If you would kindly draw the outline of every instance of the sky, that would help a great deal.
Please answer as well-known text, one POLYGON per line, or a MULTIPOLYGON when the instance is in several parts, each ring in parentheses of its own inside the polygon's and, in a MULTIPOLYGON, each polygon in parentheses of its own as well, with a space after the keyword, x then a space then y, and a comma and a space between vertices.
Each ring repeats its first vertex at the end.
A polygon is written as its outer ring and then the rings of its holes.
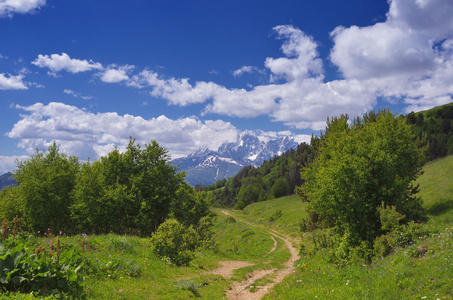
POLYGON ((14 170, 17 160, 27 159, 38 149, 43 151, 55 140, 63 153, 77 156, 82 160, 94 160, 109 153, 116 146, 123 150, 132 136, 141 146, 155 139, 174 158, 186 156, 197 148, 217 149, 222 143, 236 141, 238 135, 246 130, 254 132, 262 141, 289 135, 299 142, 309 142, 312 132, 316 135, 325 127, 327 117, 345 114, 355 117, 373 109, 388 108, 399 114, 424 110, 453 101, 453 0, 278 0, 237 0, 223 1, 201 0, 127 0, 0 0, 0 174, 14 170))

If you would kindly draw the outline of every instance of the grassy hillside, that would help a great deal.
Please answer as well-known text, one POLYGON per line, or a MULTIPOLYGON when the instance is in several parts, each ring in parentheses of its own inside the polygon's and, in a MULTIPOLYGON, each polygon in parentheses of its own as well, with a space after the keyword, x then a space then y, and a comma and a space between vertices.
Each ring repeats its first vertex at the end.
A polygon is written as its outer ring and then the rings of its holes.
POLYGON ((238 211, 235 213, 252 220, 257 223, 265 225, 267 227, 272 227, 280 231, 282 231, 292 236, 299 236, 300 232, 300 224, 301 219, 307 216, 306 207, 306 203, 302 202, 299 196, 294 195, 284 197, 261 202, 254 203, 246 207, 242 212, 238 211))
POLYGON ((420 184, 420 191, 419 195, 422 199, 425 207, 428 211, 431 221, 428 223, 435 228, 440 229, 453 224, 453 155, 444 158, 429 162, 423 167, 424 174, 420 176, 417 182, 420 184))
MULTIPOLYGON (((402 249, 398 249, 384 259, 376 258, 370 266, 358 261, 350 265, 340 266, 329 262, 329 258, 322 251, 311 256, 304 256, 297 262, 295 275, 286 278, 284 282, 276 287, 265 299, 326 299, 449 299, 453 298, 453 285, 451 278, 453 271, 452 261, 453 255, 453 155, 428 163, 424 168, 424 174, 417 180, 420 184, 420 194, 429 213, 430 220, 427 225, 432 233, 417 243, 402 249)), ((267 204, 259 202, 252 211, 258 211, 267 204)), ((251 211, 249 215, 254 215, 251 211)))
MULTIPOLYGON (((202 299, 222 299, 233 283, 242 281, 253 270, 280 269, 291 255, 282 240, 276 237, 276 249, 268 228, 274 228, 294 236, 298 236, 298 223, 305 214, 305 206, 296 195, 252 204, 242 211, 232 211, 235 217, 227 216, 219 209, 215 210, 217 217, 214 227, 214 239, 211 250, 198 250, 196 259, 188 266, 176 267, 158 259, 150 249, 150 239, 115 235, 65 236, 63 232, 59 234, 62 244, 81 249, 83 239, 86 249, 82 254, 85 266, 79 271, 85 276, 84 289, 87 299, 186 299, 198 297, 202 299), (219 266, 219 262, 224 260, 245 261, 252 265, 235 270, 230 278, 208 273, 219 266)), ((274 288, 264 299, 422 299, 451 299, 453 295, 453 285, 450 280, 453 272, 453 155, 428 163, 424 168, 424 173, 419 179, 421 196, 429 213, 430 219, 427 225, 433 233, 417 243, 395 251, 385 258, 378 258, 368 265, 359 260, 344 266, 332 263, 322 251, 303 256, 295 265, 295 272, 274 288)), ((33 245, 48 245, 52 237, 41 235, 33 239, 33 245)), ((267 277, 249 286, 249 290, 270 281, 267 277)), ((308 233, 303 239, 312 239, 308 233)))

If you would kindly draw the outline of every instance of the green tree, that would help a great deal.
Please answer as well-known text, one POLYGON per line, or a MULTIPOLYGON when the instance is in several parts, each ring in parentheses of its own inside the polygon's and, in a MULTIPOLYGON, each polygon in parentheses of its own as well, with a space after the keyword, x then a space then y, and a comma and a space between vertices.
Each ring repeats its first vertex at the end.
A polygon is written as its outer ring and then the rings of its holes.
POLYGON ((271 193, 275 198, 279 198, 288 195, 290 192, 290 188, 288 183, 286 179, 284 178, 278 178, 274 183, 271 189, 271 193))
POLYGON ((235 209, 242 209, 248 205, 255 202, 263 201, 265 198, 265 194, 264 190, 259 181, 256 177, 251 177, 253 178, 248 178, 244 179, 244 182, 241 187, 237 196, 237 201, 235 205, 235 209))
POLYGON ((414 136, 409 127, 402 118, 397 118, 388 110, 384 110, 377 113, 371 112, 360 119, 355 119, 350 126, 348 115, 328 119, 325 133, 320 137, 316 152, 316 158, 310 166, 303 169, 302 174, 305 184, 300 187, 299 192, 305 200, 309 202, 309 210, 313 213, 318 215, 319 219, 333 225, 340 234, 347 237, 348 243, 356 245, 361 241, 367 241, 372 242, 381 232, 381 222, 378 209, 381 205, 394 206, 397 212, 406 216, 405 222, 412 220, 421 221, 425 215, 420 199, 415 197, 416 190, 412 186, 413 180, 419 175, 425 159, 424 152, 414 141, 414 136))
POLYGON ((59 148, 55 142, 45 151, 41 152, 37 150, 29 160, 18 163, 14 176, 15 179, 20 186, 19 190, 24 202, 24 211, 26 219, 32 230, 37 231, 39 230, 44 231, 50 228, 57 230, 66 230, 71 229, 70 214, 69 208, 72 203, 71 193, 76 181, 76 177, 79 171, 79 160, 74 156, 69 156, 59 151, 59 148))
POLYGON ((83 164, 73 193, 74 203, 71 207, 72 217, 81 230, 101 232, 130 233, 139 233, 143 235, 148 235, 153 232, 171 215, 186 226, 192 225, 196 226, 200 219, 209 215, 209 204, 203 193, 198 193, 184 181, 184 173, 177 173, 177 168, 171 165, 166 149, 162 148, 154 141, 141 148, 132 138, 125 153, 120 153, 117 148, 98 161, 83 164))
POLYGON ((0 191, 0 220, 13 220, 13 218, 17 216, 21 219, 25 218, 24 217, 25 208, 23 198, 20 192, 20 187, 8 186, 0 191))

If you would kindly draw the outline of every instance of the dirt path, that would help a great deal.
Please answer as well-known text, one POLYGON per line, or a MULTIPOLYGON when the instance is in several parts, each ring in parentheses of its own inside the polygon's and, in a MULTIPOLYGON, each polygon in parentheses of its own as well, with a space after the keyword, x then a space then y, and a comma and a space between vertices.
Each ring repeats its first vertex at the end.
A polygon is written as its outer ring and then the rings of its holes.
MULTIPOLYGON (((274 269, 266 270, 255 270, 247 275, 247 277, 244 281, 233 283, 231 290, 228 290, 226 294, 228 299, 237 300, 255 300, 260 299, 272 289, 276 284, 281 282, 283 278, 292 273, 294 262, 299 258, 297 249, 293 246, 291 238, 283 234, 271 229, 269 232, 275 244, 268 254, 272 253, 277 248, 277 242, 274 237, 281 239, 289 250, 291 254, 291 258, 286 262, 284 264, 285 268, 278 270, 274 269), (255 286, 256 290, 255 292, 251 292, 249 288, 253 283, 270 274, 272 278, 272 282, 264 286, 255 286)), ((252 265, 252 264, 246 262, 228 261, 219 262, 220 266, 218 269, 209 272, 212 274, 218 274, 226 277, 230 277, 233 271, 233 270, 252 265)), ((222 209, 223 214, 231 216, 232 215, 222 209)))

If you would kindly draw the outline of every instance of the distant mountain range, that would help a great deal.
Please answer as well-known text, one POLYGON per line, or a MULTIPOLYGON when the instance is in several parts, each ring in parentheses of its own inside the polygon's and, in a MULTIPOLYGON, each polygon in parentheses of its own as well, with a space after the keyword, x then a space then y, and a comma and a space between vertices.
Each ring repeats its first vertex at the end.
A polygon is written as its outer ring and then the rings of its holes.
POLYGON ((0 176, 0 189, 1 191, 4 187, 9 186, 16 185, 16 182, 13 177, 12 173, 8 172, 0 176))
POLYGON ((241 168, 251 165, 257 167, 263 164, 263 162, 281 154, 293 148, 297 148, 298 144, 294 139, 283 137, 265 142, 261 141, 253 132, 246 131, 238 136, 237 142, 222 144, 217 151, 206 149, 197 149, 192 153, 186 157, 175 159, 172 164, 179 165, 179 170, 187 172, 186 181, 190 184, 194 186, 198 184, 205 185, 209 185, 223 178, 235 176, 241 168))

